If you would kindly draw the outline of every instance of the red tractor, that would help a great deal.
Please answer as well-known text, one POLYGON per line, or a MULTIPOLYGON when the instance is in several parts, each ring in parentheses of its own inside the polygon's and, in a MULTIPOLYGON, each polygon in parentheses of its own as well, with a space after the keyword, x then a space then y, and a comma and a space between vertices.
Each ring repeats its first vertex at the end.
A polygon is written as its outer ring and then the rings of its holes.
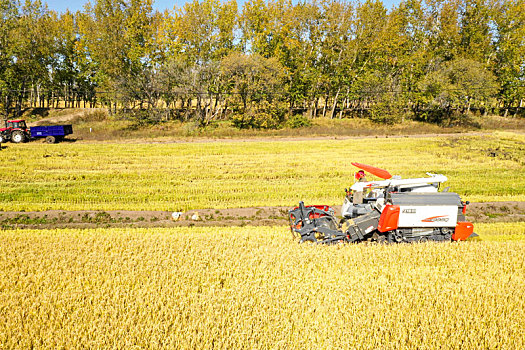
POLYGON ((25 120, 5 120, 5 127, 0 129, 0 143, 2 143, 10 140, 15 143, 20 143, 25 141, 30 138, 30 132, 26 125, 25 120))

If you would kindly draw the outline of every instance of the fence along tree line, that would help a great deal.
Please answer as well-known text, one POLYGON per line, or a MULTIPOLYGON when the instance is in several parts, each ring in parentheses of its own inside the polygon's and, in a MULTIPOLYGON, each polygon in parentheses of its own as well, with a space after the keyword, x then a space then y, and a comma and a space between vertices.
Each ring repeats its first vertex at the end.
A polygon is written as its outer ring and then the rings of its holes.
POLYGON ((0 103, 4 113, 20 113, 24 107, 106 107, 110 110, 139 118, 174 118, 195 119, 205 123, 217 118, 236 118, 242 122, 247 117, 270 121, 264 125, 272 125, 291 113, 301 112, 308 116, 338 117, 350 114, 357 114, 388 123, 402 115, 411 114, 421 119, 439 121, 452 113, 460 114, 475 110, 494 113, 523 113, 525 84, 525 2, 518 0, 459 0, 429 1, 407 0, 388 11, 379 0, 356 3, 334 0, 305 2, 248 0, 240 8, 235 1, 208 0, 188 2, 183 7, 163 12, 153 11, 152 0, 95 0, 76 13, 56 13, 39 1, 0 0, 0 103))

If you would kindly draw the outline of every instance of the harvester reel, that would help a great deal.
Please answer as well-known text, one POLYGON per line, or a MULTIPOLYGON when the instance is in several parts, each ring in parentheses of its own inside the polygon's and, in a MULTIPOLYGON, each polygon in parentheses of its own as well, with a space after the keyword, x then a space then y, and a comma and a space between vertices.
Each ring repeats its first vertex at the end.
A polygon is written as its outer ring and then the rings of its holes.
POLYGON ((331 243, 335 241, 343 239, 341 235, 341 231, 338 231, 337 219, 335 218, 333 209, 329 207, 325 206, 318 207, 314 206, 305 207, 303 202, 300 202, 299 206, 289 211, 290 224, 293 236, 301 243, 309 242, 318 243, 331 243))

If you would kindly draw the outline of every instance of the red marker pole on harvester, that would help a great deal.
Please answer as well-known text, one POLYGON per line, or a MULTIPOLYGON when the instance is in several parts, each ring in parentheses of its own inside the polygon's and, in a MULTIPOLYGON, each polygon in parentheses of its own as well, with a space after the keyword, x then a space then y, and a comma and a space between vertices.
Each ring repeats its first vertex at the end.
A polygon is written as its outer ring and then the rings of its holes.
POLYGON ((351 164, 363 170, 363 175, 365 170, 366 171, 378 177, 386 180, 392 178, 392 175, 386 170, 368 165, 355 162, 352 162, 351 164))

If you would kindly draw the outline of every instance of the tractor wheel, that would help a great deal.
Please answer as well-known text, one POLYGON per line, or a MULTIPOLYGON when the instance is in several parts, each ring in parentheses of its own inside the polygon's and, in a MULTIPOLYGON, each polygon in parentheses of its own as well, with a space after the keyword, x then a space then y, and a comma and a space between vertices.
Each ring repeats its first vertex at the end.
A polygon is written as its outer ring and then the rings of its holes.
POLYGON ((47 136, 45 139, 46 143, 54 143, 56 142, 56 138, 53 136, 47 136))
POLYGON ((0 143, 2 143, 6 142, 6 140, 4 136, 5 135, 0 134, 0 143))
POLYGON ((21 143, 25 141, 25 136, 23 132, 18 130, 16 130, 12 133, 11 138, 11 140, 15 143, 21 143))

